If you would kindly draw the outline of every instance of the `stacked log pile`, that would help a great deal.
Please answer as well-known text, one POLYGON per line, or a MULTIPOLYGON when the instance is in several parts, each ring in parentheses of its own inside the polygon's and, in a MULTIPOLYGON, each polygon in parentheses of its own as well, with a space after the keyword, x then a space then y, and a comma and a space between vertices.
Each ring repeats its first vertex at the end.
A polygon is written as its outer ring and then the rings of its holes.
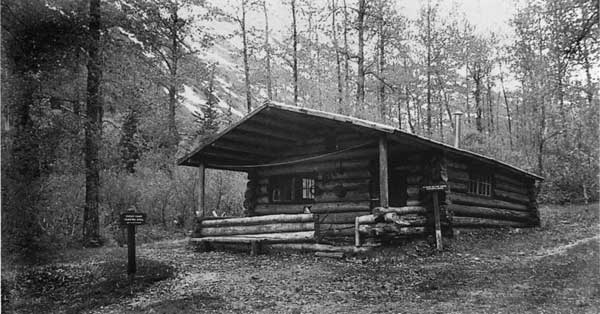
POLYGON ((244 239, 260 239, 269 242, 309 242, 314 241, 315 228, 314 217, 312 214, 296 214, 290 215, 282 214, 280 215, 273 215, 250 217, 246 217, 215 219, 201 219, 197 222, 193 237, 208 242, 218 242, 222 243, 229 242, 243 242, 244 239))
POLYGON ((428 212, 426 208, 419 206, 406 206, 404 207, 390 207, 386 208, 378 207, 374 208, 371 214, 357 217, 355 218, 354 233, 356 246, 360 246, 367 239, 382 239, 396 237, 422 235, 426 234, 425 226, 429 223, 427 217, 428 212))
POLYGON ((533 179, 521 179, 506 173, 496 171, 493 175, 494 188, 490 197, 468 194, 469 176, 468 167, 459 161, 452 160, 447 162, 449 191, 447 195, 448 201, 447 209, 452 213, 452 226, 459 228, 491 228, 514 227, 530 227, 539 226, 539 213, 537 209, 535 190, 533 179))

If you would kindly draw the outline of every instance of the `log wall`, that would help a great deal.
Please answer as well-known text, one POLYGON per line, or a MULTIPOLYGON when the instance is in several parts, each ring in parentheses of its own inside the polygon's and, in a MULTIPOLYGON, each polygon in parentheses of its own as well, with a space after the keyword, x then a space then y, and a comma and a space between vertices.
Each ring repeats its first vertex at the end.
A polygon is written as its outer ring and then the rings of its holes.
POLYGON ((456 158, 445 158, 449 190, 447 192, 446 204, 450 214, 453 227, 462 228, 524 227, 532 227, 540 225, 536 194, 535 181, 531 178, 488 166, 479 166, 480 169, 492 175, 492 196, 475 195, 468 192, 469 180, 469 173, 477 165, 470 165, 464 160, 456 158))
POLYGON ((377 143, 373 138, 365 138, 355 134, 340 134, 329 138, 324 137, 311 139, 287 152, 283 152, 281 161, 297 160, 301 158, 323 154, 336 150, 365 145, 342 153, 304 162, 257 169, 250 175, 244 203, 249 215, 255 216, 281 214, 297 214, 308 212, 315 214, 315 227, 319 239, 325 241, 332 238, 349 237, 353 236, 354 218, 368 213, 378 202, 378 192, 375 188, 378 152, 377 143), (312 174, 315 179, 316 192, 314 201, 309 202, 271 202, 269 192, 269 177, 282 175, 297 176, 304 174, 312 174))

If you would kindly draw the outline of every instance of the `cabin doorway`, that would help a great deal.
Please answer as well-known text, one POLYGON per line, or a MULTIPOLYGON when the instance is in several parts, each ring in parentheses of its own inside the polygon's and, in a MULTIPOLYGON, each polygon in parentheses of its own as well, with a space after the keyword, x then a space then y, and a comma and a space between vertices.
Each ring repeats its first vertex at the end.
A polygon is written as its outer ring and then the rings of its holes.
POLYGON ((407 200, 407 187, 406 176, 401 173, 401 172, 396 170, 392 170, 390 174, 389 181, 389 207, 399 207, 406 206, 407 200))

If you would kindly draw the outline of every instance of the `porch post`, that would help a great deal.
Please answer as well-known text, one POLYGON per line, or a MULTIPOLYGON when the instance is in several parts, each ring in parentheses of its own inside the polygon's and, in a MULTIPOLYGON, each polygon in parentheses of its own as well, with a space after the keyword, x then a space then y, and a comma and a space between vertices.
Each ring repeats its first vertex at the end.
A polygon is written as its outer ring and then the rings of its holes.
POLYGON ((389 198, 388 175, 388 144, 387 137, 383 134, 379 139, 379 173, 380 207, 389 207, 389 198))
POLYGON ((196 216, 201 215, 203 218, 205 215, 205 167, 204 163, 200 163, 198 167, 198 183, 197 187, 198 189, 197 194, 198 192, 197 207, 196 216))

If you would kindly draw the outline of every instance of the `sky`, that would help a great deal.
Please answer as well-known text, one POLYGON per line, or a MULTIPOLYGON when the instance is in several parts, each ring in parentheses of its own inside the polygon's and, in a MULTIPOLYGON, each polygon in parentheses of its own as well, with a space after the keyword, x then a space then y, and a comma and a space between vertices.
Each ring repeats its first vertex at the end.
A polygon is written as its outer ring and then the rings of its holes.
MULTIPOLYGON (((510 18, 514 13, 518 4, 524 0, 439 0, 441 15, 447 15, 454 6, 459 12, 463 12, 469 21, 479 29, 477 30, 485 33, 491 31, 503 34, 509 32, 508 22, 510 18)), ((271 30, 284 30, 290 28, 290 11, 289 0, 267 0, 271 30)), ((411 19, 417 19, 421 6, 426 6, 428 0, 393 0, 396 4, 398 11, 411 19)), ((261 30, 264 26, 263 22, 264 18, 261 8, 257 12, 250 15, 249 22, 261 30)), ((229 9, 239 7, 240 0, 212 0, 229 9)), ((313 0, 310 2, 320 7, 326 7, 330 2, 330 0, 313 0)), ((349 4, 357 2, 354 0, 348 0, 349 4)), ((338 0, 338 7, 342 1, 338 0)))
MULTIPOLYGON (((457 7, 459 12, 463 12, 471 23, 476 26, 479 31, 486 32, 491 31, 503 33, 508 29, 508 21, 516 10, 518 2, 515 0, 455 0, 451 1, 440 1, 440 11, 444 14, 450 12, 453 6, 457 7)), ((400 7, 404 7, 404 12, 409 18, 413 19, 417 17, 421 6, 426 6, 427 0, 414 1, 408 0, 396 1, 400 7)))

